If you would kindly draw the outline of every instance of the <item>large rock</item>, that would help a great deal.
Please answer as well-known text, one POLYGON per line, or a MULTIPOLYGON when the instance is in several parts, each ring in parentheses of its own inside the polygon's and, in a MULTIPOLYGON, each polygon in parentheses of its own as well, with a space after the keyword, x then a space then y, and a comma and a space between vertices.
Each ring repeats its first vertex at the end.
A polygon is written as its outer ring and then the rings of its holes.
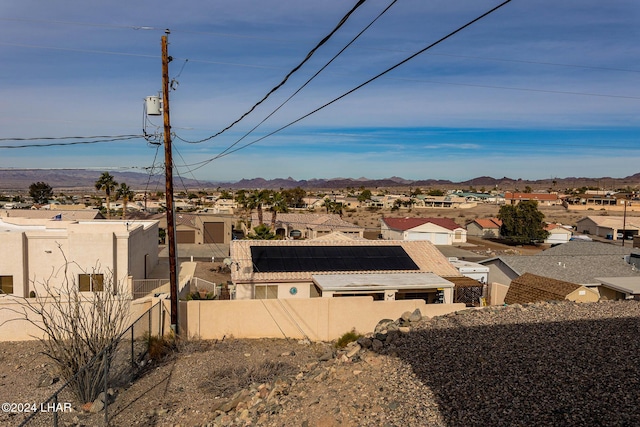
POLYGON ((411 314, 408 319, 411 322, 418 322, 422 319, 422 315, 420 310, 417 307, 411 314))
POLYGON ((379 321, 374 330, 374 334, 377 333, 386 333, 389 327, 389 325, 392 325, 395 321, 391 319, 383 319, 379 321))

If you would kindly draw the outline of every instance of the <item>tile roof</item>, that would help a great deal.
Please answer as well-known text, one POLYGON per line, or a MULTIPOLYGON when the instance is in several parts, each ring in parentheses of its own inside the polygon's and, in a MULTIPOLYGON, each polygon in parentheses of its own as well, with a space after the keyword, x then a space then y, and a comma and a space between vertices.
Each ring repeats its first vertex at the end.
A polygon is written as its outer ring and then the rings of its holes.
MULTIPOLYGON (((320 229, 324 228, 331 229, 364 229, 362 227, 346 221, 336 214, 311 214, 289 213, 279 213, 276 218, 276 222, 282 224, 287 224, 292 227, 299 229, 309 228, 310 229, 320 229)), ((263 222, 270 223, 271 219, 271 212, 263 212, 263 222)), ((251 217, 252 223, 258 224, 258 216, 255 211, 251 217)))
POLYGON ((580 285, 565 281, 558 280, 529 273, 525 273, 516 279, 512 281, 503 301, 507 304, 520 304, 544 301, 563 300, 572 292, 580 288, 580 285))
POLYGON ((356 235, 350 234, 346 234, 340 231, 332 231, 331 233, 322 235, 311 240, 318 241, 327 241, 338 242, 342 241, 361 240, 369 240, 356 235))
POLYGON ((478 224, 480 227, 485 228, 500 228, 502 224, 502 221, 497 218, 484 218, 480 219, 477 219, 473 221, 478 224))
POLYGON ((174 216, 176 224, 177 225, 183 225, 188 226, 193 228, 197 228, 196 224, 197 216, 197 215, 185 213, 178 213, 174 216))
POLYGON ((451 230, 463 228, 450 218, 390 218, 382 218, 382 220, 389 228, 397 230, 406 231, 422 225, 430 223, 451 230))
MULTIPOLYGON (((311 272, 280 272, 268 273, 254 272, 251 251, 251 246, 334 246, 338 245, 345 246, 385 246, 396 245, 402 247, 419 268, 421 272, 431 272, 440 276, 460 276, 460 274, 433 244, 426 241, 358 240, 348 241, 310 240, 236 240, 231 242, 231 260, 236 263, 231 269, 233 282, 270 282, 304 280, 311 280, 312 274, 322 274, 322 271, 311 272)), ((359 271, 355 273, 380 273, 380 271, 359 271)))
POLYGON ((558 200, 558 195, 554 193, 555 194, 545 193, 517 193, 505 192, 504 198, 511 200, 524 200, 547 201, 554 201, 558 200))

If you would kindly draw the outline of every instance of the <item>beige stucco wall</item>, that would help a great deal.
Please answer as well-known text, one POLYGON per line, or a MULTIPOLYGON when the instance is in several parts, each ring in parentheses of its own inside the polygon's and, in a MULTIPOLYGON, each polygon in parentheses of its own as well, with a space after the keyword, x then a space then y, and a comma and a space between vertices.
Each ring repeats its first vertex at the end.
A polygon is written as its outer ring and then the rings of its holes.
POLYGON ((496 282, 492 282, 489 287, 489 305, 503 305, 506 294, 510 286, 501 284, 496 282))
POLYGON ((587 288, 583 286, 567 295, 566 299, 571 301, 578 302, 597 302, 599 299, 599 294, 595 291, 587 288))
POLYGON ((603 286, 599 286, 597 289, 599 293, 600 297, 606 300, 614 300, 625 299, 625 294, 610 288, 603 286))
MULTIPOLYGON (((0 245, 2 252, 0 259, 0 275, 13 276, 14 295, 26 298, 33 289, 38 295, 44 294, 44 283, 47 282, 53 286, 59 286, 65 280, 65 268, 68 281, 77 282, 79 274, 97 272, 125 283, 128 276, 138 279, 144 278, 145 270, 149 273, 158 262, 158 233, 157 222, 137 222, 129 223, 118 221, 91 221, 85 222, 41 221, 47 228, 7 232, 0 234, 0 245)), ((30 225, 29 220, 21 220, 22 225, 30 225)))
MULTIPOLYGON (((298 281, 300 282, 274 283, 261 283, 257 286, 262 286, 269 285, 278 287, 278 299, 304 299, 311 298, 311 289, 313 282, 298 281), (295 287, 297 292, 293 295, 290 291, 292 287, 295 287)), ((247 300, 256 298, 253 292, 254 285, 249 283, 238 283, 236 286, 236 300, 247 300)), ((397 289, 389 289, 384 290, 385 300, 395 300, 396 294, 400 291, 397 289)), ((453 288, 444 288, 444 302, 449 303, 453 301, 453 288)), ((323 298, 332 298, 334 294, 347 293, 351 293, 347 288, 341 292, 331 291, 327 291, 321 292, 323 298)), ((382 291, 372 290, 371 292, 384 292, 382 291)), ((437 286, 429 289, 430 290, 435 290, 437 286)), ((367 293, 367 291, 360 291, 360 293, 367 293)))
POLYGON ((181 319, 184 319, 180 329, 189 337, 197 336, 203 339, 220 339, 225 336, 239 338, 283 338, 283 335, 289 338, 300 339, 307 337, 314 341, 330 341, 355 328, 360 333, 372 332, 378 322, 383 318, 397 319, 406 311, 412 311, 419 308, 424 316, 431 317, 465 309, 465 304, 425 304, 423 300, 383 301, 374 302, 371 297, 351 297, 347 298, 325 298, 262 300, 198 301, 180 302, 181 319))
MULTIPOLYGON (((27 302, 35 307, 50 310, 52 305, 46 298, 30 299, 27 300, 10 296, 0 297, 0 341, 22 341, 39 339, 44 337, 43 333, 37 326, 41 318, 26 306, 27 302)), ((157 299, 146 298, 137 300, 131 302, 129 309, 127 325, 136 320, 157 302, 157 299)), ((141 336, 146 330, 143 325, 137 332, 136 337, 141 336)), ((152 322, 160 322, 156 314, 152 319, 152 322)), ((86 294, 88 300, 85 304, 90 304, 90 295, 86 294)))
MULTIPOLYGON (((278 286, 278 299, 289 299, 310 298, 310 290, 311 282, 299 282, 277 283, 261 283, 257 286, 278 286), (292 295, 290 291, 294 286, 297 292, 292 295)), ((240 283, 236 285, 236 299, 240 300, 245 299, 254 299, 253 289, 255 285, 248 283, 240 283)))

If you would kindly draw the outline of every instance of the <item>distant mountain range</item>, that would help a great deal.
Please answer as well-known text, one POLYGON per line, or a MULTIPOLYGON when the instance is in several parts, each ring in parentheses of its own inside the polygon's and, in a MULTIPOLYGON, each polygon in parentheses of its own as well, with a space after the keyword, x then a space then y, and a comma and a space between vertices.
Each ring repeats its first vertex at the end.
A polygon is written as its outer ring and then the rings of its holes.
MULTIPOLYGON (((534 189, 589 187, 603 187, 609 189, 640 186, 640 172, 631 176, 620 178, 603 177, 599 178, 575 177, 534 180, 513 179, 508 177, 498 178, 483 176, 460 182, 430 179, 418 180, 409 180, 395 176, 383 179, 353 178, 341 178, 298 180, 291 178, 280 178, 268 180, 263 178, 243 179, 237 182, 212 182, 176 177, 174 175, 174 187, 176 192, 196 189, 214 189, 219 187, 226 189, 285 189, 299 187, 307 189, 337 189, 350 187, 355 188, 396 188, 400 187, 447 188, 470 188, 490 190, 495 188, 506 189, 523 189, 526 185, 534 189)), ((65 189, 70 190, 93 189, 95 182, 103 171, 75 169, 0 169, 0 190, 27 190, 32 183, 40 181, 45 182, 54 188, 54 191, 65 189)), ((164 191, 165 181, 163 176, 155 175, 151 176, 143 173, 110 171, 117 182, 125 182, 134 190, 164 191)))

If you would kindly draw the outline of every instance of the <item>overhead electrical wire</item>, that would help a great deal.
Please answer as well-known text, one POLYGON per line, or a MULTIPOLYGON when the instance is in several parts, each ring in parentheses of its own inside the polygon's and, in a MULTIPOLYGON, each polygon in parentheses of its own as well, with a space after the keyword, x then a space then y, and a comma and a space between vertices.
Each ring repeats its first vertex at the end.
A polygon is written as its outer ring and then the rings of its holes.
POLYGON ((220 135, 230 129, 250 114, 260 105, 287 82, 289 78, 303 66, 313 56, 315 52, 331 38, 346 22, 353 13, 362 5, 367 1, 365 0, 358 0, 355 6, 343 16, 334 29, 328 34, 310 50, 302 61, 286 74, 282 81, 275 86, 261 99, 257 102, 237 119, 227 126, 213 135, 204 139, 197 141, 192 141, 192 143, 201 143, 212 139, 220 135))
MULTIPOLYGON (((366 26, 354 37, 322 67, 284 101, 261 121, 257 124, 240 138, 228 147, 222 152, 219 155, 223 154, 239 143, 252 133, 260 126, 264 123, 278 111, 294 97, 323 71, 359 38, 363 34, 380 18, 399 0, 394 0, 382 11, 366 26)), ((181 138, 176 135, 176 137, 182 141, 191 143, 181 138)))
POLYGON ((0 149, 7 149, 30 148, 36 148, 58 146, 66 146, 75 145, 92 144, 108 142, 117 142, 130 140, 135 139, 143 138, 145 135, 135 135, 133 136, 124 137, 116 138, 104 139, 100 139, 93 141, 86 141, 64 142, 59 142, 40 144, 33 144, 11 145, 0 145, 0 149))
POLYGON ((109 135, 87 136, 75 136, 53 137, 47 137, 11 138, 6 137, 4 138, 0 138, 0 141, 24 141, 47 140, 56 140, 79 139, 88 139, 111 138, 121 138, 136 137, 140 137, 143 135, 128 134, 123 135, 109 135))
POLYGON ((503 2, 451 32, 392 66, 348 91, 319 107, 287 124, 259 138, 237 148, 229 151, 225 150, 224 153, 203 161, 194 163, 186 166, 188 167, 197 166, 189 171, 195 171, 217 159, 228 155, 248 147, 273 135, 293 125, 351 94, 381 77, 385 75, 439 44, 456 34, 511 2, 511 0, 505 0, 503 2))

